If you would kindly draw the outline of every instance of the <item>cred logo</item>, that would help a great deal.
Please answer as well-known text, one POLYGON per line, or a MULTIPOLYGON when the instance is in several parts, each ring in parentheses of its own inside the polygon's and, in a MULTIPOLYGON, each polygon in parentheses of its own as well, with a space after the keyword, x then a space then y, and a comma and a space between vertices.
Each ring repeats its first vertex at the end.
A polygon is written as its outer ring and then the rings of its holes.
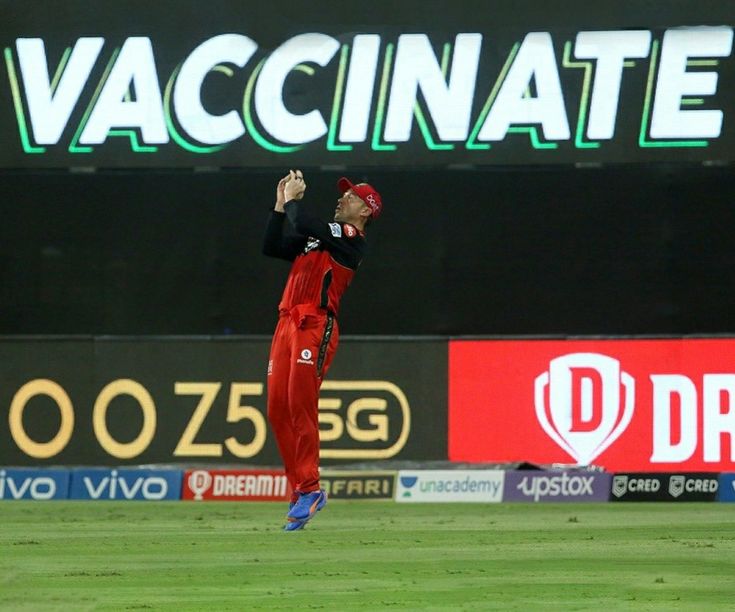
POLYGON ((581 465, 588 465, 620 436, 628 426, 633 415, 635 398, 635 381, 628 373, 621 371, 619 360, 596 353, 572 353, 551 360, 548 371, 536 377, 534 393, 536 416, 545 433, 581 465))

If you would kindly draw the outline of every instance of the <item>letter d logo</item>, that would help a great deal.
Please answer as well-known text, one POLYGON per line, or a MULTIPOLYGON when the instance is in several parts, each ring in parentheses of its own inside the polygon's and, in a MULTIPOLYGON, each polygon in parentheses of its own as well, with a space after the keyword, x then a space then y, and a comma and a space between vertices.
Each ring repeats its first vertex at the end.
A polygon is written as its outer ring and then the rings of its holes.
POLYGON ((213 479, 210 473, 205 470, 196 470, 189 475, 188 482, 189 486, 194 495, 194 499, 200 501, 203 499, 202 495, 211 487, 213 479))
POLYGON ((613 443, 627 427, 633 415, 635 396, 635 381, 628 373, 621 372, 618 360, 604 355, 592 353, 574 353, 551 359, 549 370, 538 376, 535 381, 535 406, 537 419, 546 433, 579 464, 587 465, 613 443))

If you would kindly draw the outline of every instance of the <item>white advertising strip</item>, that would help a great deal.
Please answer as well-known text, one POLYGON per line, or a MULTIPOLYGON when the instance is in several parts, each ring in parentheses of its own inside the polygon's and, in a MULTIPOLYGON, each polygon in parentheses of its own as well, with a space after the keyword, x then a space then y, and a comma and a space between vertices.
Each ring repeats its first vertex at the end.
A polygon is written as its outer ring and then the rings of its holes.
POLYGON ((504 472, 500 470, 403 470, 398 472, 398 480, 396 488, 396 501, 409 503, 416 502, 472 502, 493 503, 502 502, 504 482, 504 472))

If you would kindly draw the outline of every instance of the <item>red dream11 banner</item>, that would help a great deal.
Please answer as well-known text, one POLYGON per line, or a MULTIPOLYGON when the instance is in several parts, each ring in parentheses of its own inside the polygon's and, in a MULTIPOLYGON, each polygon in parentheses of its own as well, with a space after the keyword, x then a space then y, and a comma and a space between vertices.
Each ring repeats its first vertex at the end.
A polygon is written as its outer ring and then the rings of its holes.
POLYGON ((182 500, 207 501, 285 501, 291 498, 291 488, 283 471, 265 470, 224 470, 203 468, 205 469, 187 470, 184 474, 182 493, 182 500))
POLYGON ((505 462, 558 463, 601 466, 609 471, 735 471, 735 339, 594 340, 451 341, 449 349, 449 460, 467 462, 505 462))

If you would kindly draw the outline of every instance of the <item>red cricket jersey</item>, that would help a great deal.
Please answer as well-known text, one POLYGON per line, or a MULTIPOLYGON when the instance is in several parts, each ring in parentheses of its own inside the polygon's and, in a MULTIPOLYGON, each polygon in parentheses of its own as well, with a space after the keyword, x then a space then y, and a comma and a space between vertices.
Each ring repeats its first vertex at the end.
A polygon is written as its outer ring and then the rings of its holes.
POLYGON ((266 231, 263 248, 263 254, 288 260, 293 262, 279 306, 279 311, 289 310, 298 305, 310 305, 337 315, 341 298, 360 264, 366 248, 365 235, 350 224, 333 222, 327 223, 309 215, 302 201, 291 201, 285 205, 285 214, 272 211, 266 231), (284 224, 288 217, 290 228, 284 224))

